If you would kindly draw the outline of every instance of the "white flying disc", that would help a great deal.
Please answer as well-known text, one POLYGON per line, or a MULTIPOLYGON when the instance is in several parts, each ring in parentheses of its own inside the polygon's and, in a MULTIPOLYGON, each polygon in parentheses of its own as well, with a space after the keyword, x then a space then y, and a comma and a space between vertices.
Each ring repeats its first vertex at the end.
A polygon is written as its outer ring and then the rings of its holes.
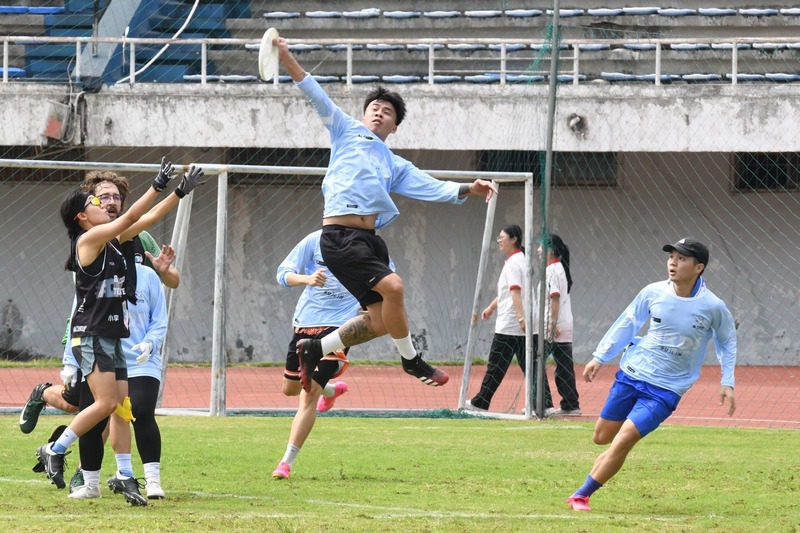
POLYGON ((273 45, 273 41, 279 37, 278 31, 274 28, 269 28, 265 33, 261 41, 258 60, 259 66, 259 73, 262 80, 268 81, 274 78, 278 73, 278 48, 273 45))

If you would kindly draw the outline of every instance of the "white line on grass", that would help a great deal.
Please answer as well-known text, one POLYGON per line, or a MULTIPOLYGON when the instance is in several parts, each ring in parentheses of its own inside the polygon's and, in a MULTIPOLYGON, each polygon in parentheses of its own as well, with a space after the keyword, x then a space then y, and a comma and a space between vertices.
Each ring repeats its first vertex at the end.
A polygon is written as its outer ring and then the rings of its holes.
MULTIPOLYGON (((389 507, 363 504, 339 502, 320 500, 307 500, 313 504, 317 504, 380 511, 373 516, 381 518, 398 518, 417 517, 440 518, 473 519, 497 519, 497 513, 478 513, 448 512, 389 507)), ((608 520, 608 515, 600 513, 573 512, 562 514, 503 514, 503 518, 522 519, 553 519, 574 520, 578 517, 592 519, 608 520)), ((700 518, 699 516, 667 517, 658 517, 649 515, 626 515, 626 518, 658 522, 680 522, 700 518)))

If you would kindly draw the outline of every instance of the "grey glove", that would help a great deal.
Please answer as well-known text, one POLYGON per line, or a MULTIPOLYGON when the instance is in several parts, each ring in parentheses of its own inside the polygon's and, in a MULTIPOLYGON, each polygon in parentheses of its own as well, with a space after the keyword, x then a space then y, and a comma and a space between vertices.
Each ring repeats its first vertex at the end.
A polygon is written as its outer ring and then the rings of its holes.
POLYGON ((204 173, 200 167, 195 167, 193 164, 189 169, 188 173, 184 174, 178 186, 175 191, 175 194, 180 198, 182 198, 193 191, 197 186, 205 183, 205 181, 198 181, 203 177, 204 173))
POLYGON ((171 162, 167 161, 165 157, 162 157, 160 170, 153 182, 152 187, 158 192, 162 192, 168 185, 170 181, 176 177, 171 162))

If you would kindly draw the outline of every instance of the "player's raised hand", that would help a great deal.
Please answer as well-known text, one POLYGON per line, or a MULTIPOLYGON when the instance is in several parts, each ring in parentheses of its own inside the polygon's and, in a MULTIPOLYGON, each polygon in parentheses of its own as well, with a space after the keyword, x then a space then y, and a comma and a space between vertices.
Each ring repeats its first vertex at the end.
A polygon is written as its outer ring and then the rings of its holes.
POLYGON ((162 157, 160 170, 153 182, 152 187, 158 192, 162 192, 168 185, 171 180, 175 178, 174 170, 171 161, 167 161, 165 157, 162 157))
POLYGON ((584 367, 583 376, 586 382, 590 383, 603 364, 593 359, 584 367))
POLYGON ((172 246, 162 245, 161 252, 156 258, 149 252, 145 250, 145 255, 149 260, 159 275, 167 271, 174 262, 176 258, 176 252, 172 246))
POLYGON ((476 179, 473 183, 469 185, 469 190, 471 195, 480 196, 484 196, 487 203, 489 202, 493 195, 499 194, 496 188, 491 182, 484 180, 480 179, 476 179))
POLYGON ((175 194, 180 198, 182 198, 193 191, 197 186, 205 183, 205 181, 200 181, 204 174, 202 168, 191 165, 188 172, 184 174, 178 186, 175 191, 175 194))
POLYGON ((722 385, 719 393, 720 399, 719 405, 722 406, 724 403, 726 397, 729 401, 728 416, 732 416, 736 409, 736 405, 734 393, 734 389, 732 387, 722 385))

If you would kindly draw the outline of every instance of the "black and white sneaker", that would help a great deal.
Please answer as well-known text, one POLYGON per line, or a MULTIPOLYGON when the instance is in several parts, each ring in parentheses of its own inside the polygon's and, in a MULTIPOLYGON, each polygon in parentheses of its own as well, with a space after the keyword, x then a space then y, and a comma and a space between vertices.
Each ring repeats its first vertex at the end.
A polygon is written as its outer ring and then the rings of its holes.
POLYGON ((19 423, 21 431, 26 434, 31 433, 36 426, 38 422, 39 415, 46 406, 43 396, 44 391, 52 385, 51 383, 41 383, 34 387, 20 415, 19 423))
POLYGON ((130 477, 121 477, 117 471, 116 474, 107 480, 108 487, 116 494, 122 494, 127 502, 134 506, 147 506, 147 499, 142 496, 139 489, 145 487, 137 479, 130 477))
POLYGON ((432 386, 444 386, 449 380, 449 375, 443 371, 432 366, 422 359, 418 354, 414 359, 408 359, 402 358, 402 365, 403 369, 406 373, 415 377, 427 385, 432 386))
POLYGON ((296 354, 298 355, 300 371, 300 380, 305 391, 310 393, 312 385, 312 377, 317 365, 322 358, 322 354, 321 341, 316 339, 304 339, 297 342, 296 349, 296 354))
POLYGON ((50 444, 46 444, 39 447, 36 452, 40 462, 48 478, 59 489, 65 488, 66 484, 63 476, 65 465, 65 454, 53 453, 50 449, 50 444))

